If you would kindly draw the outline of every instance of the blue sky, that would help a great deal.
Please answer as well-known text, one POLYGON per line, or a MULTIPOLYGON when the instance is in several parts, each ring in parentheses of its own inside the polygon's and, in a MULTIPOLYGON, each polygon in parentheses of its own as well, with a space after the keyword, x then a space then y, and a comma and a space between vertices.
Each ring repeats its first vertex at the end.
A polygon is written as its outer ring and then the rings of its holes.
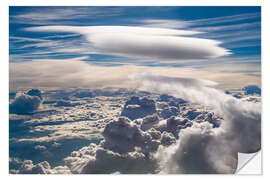
POLYGON ((159 66, 192 67, 203 68, 211 66, 221 66, 228 65, 249 66, 249 70, 242 70, 248 73, 252 71, 258 71, 259 68, 252 70, 251 67, 260 67, 261 61, 261 16, 260 7, 249 7, 244 7, 10 7, 10 62, 18 62, 31 61, 39 59, 59 59, 59 60, 84 56, 88 57, 83 61, 103 66, 116 66, 128 63, 145 66, 159 66), (74 30, 68 31, 62 30, 69 26, 74 27, 78 26, 82 27, 89 26, 109 26, 140 27, 163 28, 199 32, 198 34, 189 34, 181 36, 202 39, 206 39, 219 42, 218 48, 223 48, 224 52, 219 54, 210 60, 204 57, 189 61, 184 59, 173 61, 165 61, 137 56, 120 53, 112 53, 94 49, 85 34, 74 30), (32 30, 26 28, 39 27, 41 26, 64 26, 60 31, 32 30))

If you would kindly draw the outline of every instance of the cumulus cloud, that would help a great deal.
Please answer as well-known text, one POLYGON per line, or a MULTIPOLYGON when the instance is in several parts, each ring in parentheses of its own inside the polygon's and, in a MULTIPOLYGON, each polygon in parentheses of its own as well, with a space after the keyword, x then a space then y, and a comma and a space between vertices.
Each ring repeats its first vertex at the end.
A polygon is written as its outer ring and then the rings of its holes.
POLYGON ((224 93, 209 86, 215 85, 216 84, 208 81, 183 78, 174 78, 149 74, 132 75, 132 78, 140 82, 141 86, 139 89, 152 92, 167 93, 182 98, 190 102, 210 106, 224 118, 219 128, 213 128, 211 124, 204 124, 194 125, 180 132, 179 136, 181 136, 178 141, 177 146, 159 149, 158 156, 160 158, 167 157, 171 160, 165 160, 166 167, 169 167, 165 173, 175 173, 179 172, 186 173, 234 173, 236 166, 238 152, 247 153, 257 152, 261 147, 261 108, 260 103, 254 103, 240 100, 224 93), (199 152, 200 155, 199 160, 200 163, 194 163, 199 152))
POLYGON ((149 129, 153 127, 153 126, 159 122, 159 118, 155 113, 154 115, 150 115, 145 117, 146 118, 143 118, 141 125, 141 129, 144 131, 149 129))
POLYGON ((33 163, 31 160, 25 160, 22 165, 18 172, 18 174, 70 174, 70 170, 69 169, 67 166, 59 166, 55 168, 51 169, 51 168, 50 164, 46 161, 39 163, 35 165, 33 163))
POLYGON ((123 116, 127 117, 132 120, 145 117, 146 116, 156 113, 156 108, 155 101, 151 100, 153 99, 144 98, 140 98, 136 96, 132 96, 125 104, 123 110, 121 113, 121 116, 123 116))
POLYGON ((224 173, 233 173, 237 165, 237 153, 231 150, 233 150, 217 131, 220 129, 213 129, 211 124, 207 122, 202 123, 196 123, 191 127, 182 130, 179 134, 179 139, 175 145, 167 147, 161 147, 156 155, 159 160, 160 158, 161 169, 162 169, 161 173, 182 173, 201 174, 224 173))
POLYGON ((15 98, 10 104, 10 113, 20 114, 24 114, 32 112, 38 109, 41 103, 41 99, 37 96, 33 96, 22 93, 18 93, 15 98))
MULTIPOLYGON (((117 120, 109 122, 105 127, 103 133, 104 140, 98 145, 92 144, 77 151, 72 152, 70 156, 65 159, 65 163, 70 169, 72 173, 82 173, 84 174, 91 173, 157 173, 162 172, 169 167, 166 163, 165 159, 160 158, 167 158, 172 156, 162 156, 164 155, 163 151, 168 150, 164 147, 173 147, 180 142, 176 139, 180 138, 172 133, 178 133, 184 131, 180 129, 191 127, 191 124, 187 120, 179 119, 174 117, 168 120, 161 120, 165 122, 161 122, 156 114, 153 115, 149 115, 142 119, 130 120, 125 117, 121 117, 117 120), (158 156, 156 152, 163 155, 158 156), (163 147, 159 149, 159 151, 157 147, 163 147), (166 168, 162 166, 166 164, 166 168)), ((171 172, 165 172, 170 174, 171 172)), ((175 173, 181 173, 179 171, 175 173)))
POLYGON ((65 161, 68 167, 71 169, 72 173, 93 174, 123 173, 127 174, 142 173, 155 173, 158 166, 156 162, 151 156, 147 156, 141 152, 136 151, 123 154, 106 149, 103 148, 94 144, 90 144, 90 145, 72 153, 70 157, 65 158, 65 161))
POLYGON ((211 81, 195 79, 169 77, 143 73, 145 74, 136 74, 130 77, 139 82, 141 90, 163 94, 159 97, 156 96, 158 103, 149 98, 143 98, 133 97, 125 104, 132 105, 136 105, 143 100, 143 105, 152 105, 159 104, 156 108, 162 108, 165 104, 175 107, 179 106, 180 113, 178 117, 172 116, 167 119, 163 119, 156 113, 132 120, 126 117, 120 117, 114 120, 112 119, 106 123, 102 133, 104 139, 99 145, 91 144, 76 151, 72 152, 70 156, 64 159, 65 165, 53 169, 45 162, 34 165, 29 161, 25 162, 19 173, 134 173, 224 173, 234 173, 237 165, 237 152, 243 152, 248 153, 255 152, 260 149, 260 140, 261 136, 260 127, 260 104, 240 100, 213 88, 217 84, 211 81), (214 113, 206 113, 197 109, 195 104, 189 102, 208 106, 214 109, 214 113), (216 113, 221 116, 217 125, 214 121, 216 113))
POLYGON ((125 117, 120 117, 117 121, 109 122, 111 123, 107 124, 104 130, 103 135, 105 139, 103 146, 104 147, 111 150, 122 153, 134 151, 136 147, 140 147, 143 152, 151 152, 156 151, 159 145, 159 141, 153 140, 150 134, 146 132, 143 132, 136 124, 125 117))
POLYGON ((55 106, 58 107, 73 107, 81 104, 79 103, 73 103, 69 101, 64 100, 60 100, 56 102, 55 106))
POLYGON ((42 101, 42 98, 41 91, 37 89, 33 89, 29 90, 26 94, 32 96, 36 96, 39 97, 42 101))
POLYGON ((113 173, 117 172, 129 174, 135 173, 139 173, 143 174, 148 173, 154 173, 155 171, 155 161, 150 159, 144 154, 140 152, 131 152, 124 155, 118 153, 103 149, 100 149, 96 151, 96 157, 98 161, 89 161, 82 171, 82 173, 113 173))
POLYGON ((176 140, 172 133, 167 133, 169 132, 164 131, 161 136, 161 144, 165 146, 169 146, 174 143, 176 143, 176 140))
POLYGON ((159 165, 156 160, 151 153, 157 151, 157 149, 160 144, 161 133, 153 129, 145 132, 141 130, 139 125, 125 117, 120 117, 118 120, 108 123, 105 128, 103 133, 104 139, 99 145, 93 144, 93 143, 86 147, 84 147, 77 151, 72 152, 70 156, 64 159, 65 163, 70 169, 72 173, 94 174, 105 173, 123 173, 127 174, 142 173, 157 173, 159 165))
POLYGON ((185 35, 192 35, 200 33, 195 31, 177 30, 173 29, 141 27, 121 26, 88 26, 84 27, 68 26, 43 26, 28 28, 26 30, 30 31, 65 32, 76 33, 84 35, 89 42, 89 48, 92 53, 98 53, 121 56, 139 59, 164 60, 178 60, 211 59, 231 54, 229 50, 224 48, 220 47, 221 41, 191 37, 185 37, 185 35))

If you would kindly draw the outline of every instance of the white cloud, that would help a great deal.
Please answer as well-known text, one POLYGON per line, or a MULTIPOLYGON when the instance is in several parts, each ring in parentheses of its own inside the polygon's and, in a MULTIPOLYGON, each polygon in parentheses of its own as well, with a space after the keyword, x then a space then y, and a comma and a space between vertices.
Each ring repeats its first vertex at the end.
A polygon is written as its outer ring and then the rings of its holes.
POLYGON ((123 11, 123 7, 107 7, 106 11, 97 7, 69 7, 71 8, 65 7, 53 7, 55 8, 47 7, 43 7, 41 8, 31 8, 31 10, 26 12, 21 12, 15 15, 11 15, 11 21, 14 22, 22 22, 28 24, 37 24, 41 25, 48 24, 59 24, 60 19, 61 20, 70 20, 65 23, 72 23, 73 21, 77 21, 77 19, 82 19, 86 18, 88 19, 92 19, 100 17, 113 16, 118 16, 123 11), (107 13, 108 10, 111 13, 107 13), (46 14, 46 16, 43 15, 46 14))
MULTIPOLYGON (((98 145, 92 144, 77 151, 72 152, 70 156, 64 159, 66 165, 51 169, 48 163, 45 162, 35 165, 30 161, 25 162, 19 172, 24 173, 127 173, 223 173, 234 173, 237 162, 237 152, 252 152, 257 151, 260 147, 260 108, 259 104, 241 101, 207 86, 216 84, 212 82, 194 79, 182 78, 172 78, 164 76, 145 74, 133 76, 136 80, 144 81, 142 85, 144 89, 152 92, 167 93, 177 96, 185 95, 186 100, 206 106, 211 106, 224 117, 219 127, 213 129, 213 124, 208 120, 198 123, 196 120, 192 121, 178 117, 160 121, 156 116, 149 116, 137 121, 132 121, 122 116, 117 120, 111 119, 105 126, 103 133, 104 140, 98 145), (207 101, 194 96, 200 92, 206 98, 211 98, 207 101), (179 93, 184 90, 186 93, 179 93), (210 100, 214 98, 217 100, 210 100)), ((62 129, 67 130, 64 134, 72 134, 77 133, 68 131, 68 126, 62 126, 62 129)), ((40 128, 54 130, 58 128, 40 126, 40 128)), ((83 123, 79 129, 91 126, 92 125, 83 123)), ((182 108, 196 108, 196 106, 189 104, 182 108)), ((90 131, 85 131, 86 135, 90 135, 90 131)), ((69 128, 74 130, 75 125, 69 128)))
POLYGON ((234 30, 244 30, 248 28, 251 28, 258 27, 262 24, 259 22, 253 22, 251 23, 234 24, 232 25, 216 26, 211 26, 205 27, 193 28, 193 30, 198 31, 217 31, 234 30))
POLYGON ((205 81, 183 78, 174 78, 149 74, 141 74, 132 76, 133 79, 140 81, 141 85, 140 89, 142 90, 159 93, 167 93, 184 99, 190 102, 201 104, 206 106, 210 106, 224 118, 219 128, 214 129, 210 128, 209 129, 210 123, 195 125, 183 131, 180 131, 178 143, 172 147, 158 149, 157 157, 164 163, 167 168, 163 173, 174 173, 178 172, 187 173, 233 173, 236 167, 237 157, 237 152, 250 153, 258 151, 261 147, 261 107, 260 103, 253 103, 240 100, 208 86, 206 85, 212 85, 212 83, 205 83, 205 81), (194 164, 195 159, 199 164, 194 164), (193 170, 189 171, 192 166, 193 170), (200 156, 197 157, 199 152, 200 156))
POLYGON ((235 153, 227 141, 224 140, 223 137, 217 128, 213 129, 210 123, 205 122, 203 123, 193 123, 193 126, 185 129, 181 130, 179 134, 179 139, 176 144, 168 147, 161 146, 155 156, 159 161, 161 172, 159 173, 182 173, 201 174, 224 173, 234 173, 237 163, 237 157, 235 153))
POLYGON ((87 26, 83 27, 69 26, 42 26, 40 27, 27 28, 26 30, 31 31, 63 32, 78 33, 84 35, 90 44, 89 48, 95 53, 114 55, 139 59, 164 60, 178 60, 211 59, 231 54, 229 50, 218 46, 223 42, 214 40, 189 37, 183 37, 186 35, 193 35, 201 32, 169 29, 157 28, 138 27, 124 26, 87 26))
POLYGON ((103 148, 94 144, 90 144, 90 145, 72 153, 70 157, 64 158, 67 165, 71 170, 72 173, 91 174, 109 174, 119 172, 117 173, 133 174, 137 173, 138 174, 155 173, 157 166, 156 162, 151 156, 147 156, 141 152, 136 151, 123 154, 106 149, 103 148))
POLYGON ((44 161, 35 165, 33 163, 31 160, 25 160, 22 165, 18 172, 20 174, 69 174, 71 173, 68 167, 66 166, 59 166, 55 168, 51 169, 51 168, 50 164, 46 161, 44 161))
POLYGON ((145 20, 139 20, 138 22, 145 24, 142 26, 147 27, 156 27, 161 28, 159 27, 164 28, 184 28, 189 26, 193 24, 187 21, 176 20, 164 19, 147 19, 145 20))
POLYGON ((105 141, 103 145, 104 148, 112 150, 116 152, 122 153, 131 152, 135 150, 135 147, 140 147, 143 153, 144 152, 151 152, 156 151, 160 143, 157 141, 152 139, 151 135, 147 132, 143 132, 136 124, 125 117, 120 117, 117 121, 113 121, 107 124, 104 130, 103 135, 105 139, 105 141))
POLYGON ((246 13, 244 14, 240 14, 229 16, 225 16, 212 18, 208 18, 191 20, 186 20, 166 19, 154 19, 138 20, 134 21, 137 22, 142 23, 144 26, 151 27, 173 28, 184 28, 197 26, 196 27, 200 26, 211 25, 226 23, 236 22, 253 19, 260 18, 260 13, 246 13))
MULTIPOLYGON (((98 145, 94 144, 90 144, 89 146, 81 148, 80 150, 72 152, 70 156, 64 159, 66 164, 70 169, 72 173, 92 174, 93 173, 103 174, 119 172, 122 173, 155 173, 158 167, 158 165, 156 161, 150 153, 156 151, 160 143, 159 141, 153 138, 148 132, 144 132, 132 121, 124 117, 120 117, 118 120, 109 122, 106 126, 103 133, 104 141, 98 145)), ((158 138, 161 137, 160 133, 158 138)))
POLYGON ((261 14, 259 13, 245 13, 241 14, 233 15, 229 16, 225 16, 212 18, 199 19, 190 21, 186 21, 193 24, 194 25, 218 24, 231 22, 235 22, 249 19, 260 18, 261 14))

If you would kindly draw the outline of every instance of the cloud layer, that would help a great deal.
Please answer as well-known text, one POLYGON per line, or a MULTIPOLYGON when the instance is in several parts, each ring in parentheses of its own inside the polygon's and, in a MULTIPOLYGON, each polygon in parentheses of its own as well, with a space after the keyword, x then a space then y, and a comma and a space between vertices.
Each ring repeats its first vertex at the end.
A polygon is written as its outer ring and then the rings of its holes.
POLYGON ((55 59, 39 60, 35 60, 28 62, 14 63, 10 63, 9 69, 10 77, 9 81, 11 90, 21 90, 33 88, 43 89, 54 88, 54 89, 61 88, 83 87, 84 88, 96 88, 109 87, 134 88, 138 85, 135 81, 131 81, 128 76, 134 73, 150 72, 165 75, 169 74, 175 77, 189 77, 209 79, 219 83, 224 87, 229 88, 227 87, 241 88, 249 83, 259 85, 259 77, 245 75, 238 73, 221 72, 219 73, 202 70, 188 68, 166 67, 153 67, 129 65, 117 66, 98 66, 82 61, 89 57, 80 57, 75 59, 63 59, 59 60, 55 59))
POLYGON ((223 48, 219 46, 222 42, 214 40, 189 37, 183 37, 186 35, 192 35, 197 34, 200 32, 192 31, 157 28, 138 27, 124 26, 88 26, 84 27, 72 26, 42 26, 40 27, 27 28, 28 31, 49 32, 65 32, 76 33, 84 35, 89 42, 89 50, 94 53, 98 53, 121 56, 138 59, 165 60, 171 60, 176 61, 178 60, 211 59, 231 54, 228 49, 223 48))
MULTIPOLYGON (((35 165, 30 161, 25 161, 18 173, 81 173, 85 174, 100 173, 126 173, 124 174, 155 173, 175 174, 184 173, 234 173, 237 166, 237 152, 251 153, 258 151, 261 145, 260 116, 260 103, 254 103, 234 98, 230 95, 228 95, 211 87, 217 83, 196 79, 169 77, 144 73, 131 76, 134 79, 140 82, 141 90, 147 90, 148 92, 144 94, 145 98, 140 99, 135 97, 131 97, 126 104, 133 102, 133 106, 139 105, 141 100, 147 104, 152 104, 149 97, 156 97, 155 106, 156 112, 152 115, 147 115, 143 118, 137 117, 132 120, 118 115, 106 122, 102 131, 103 140, 98 144, 91 144, 73 152, 69 156, 64 159, 65 165, 53 168, 46 162, 39 163, 35 165), (179 114, 165 119, 161 118, 158 114, 159 110, 167 105, 179 108, 179 114), (161 93, 167 93, 176 97, 166 95, 154 96, 156 92, 161 93), (198 93, 201 97, 194 95, 198 93), (185 99, 186 101, 181 100, 180 97, 185 99), (149 92, 153 92, 152 96, 149 92), (206 109, 210 108, 210 112, 206 109)), ((34 148, 44 149, 44 147, 38 146, 34 148)), ((84 129, 88 124, 83 124, 84 129)))

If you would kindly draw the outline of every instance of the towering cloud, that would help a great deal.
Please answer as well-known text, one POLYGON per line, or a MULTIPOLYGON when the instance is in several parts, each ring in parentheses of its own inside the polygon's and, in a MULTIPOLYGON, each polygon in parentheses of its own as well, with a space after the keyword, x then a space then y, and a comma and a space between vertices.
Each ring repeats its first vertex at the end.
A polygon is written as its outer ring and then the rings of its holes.
POLYGON ((247 153, 257 152, 261 147, 261 113, 260 104, 240 100, 210 87, 208 87, 216 84, 208 81, 185 78, 175 78, 150 74, 136 74, 130 77, 142 83, 140 89, 152 92, 166 93, 186 99, 190 102, 202 104, 214 108, 217 113, 221 114, 224 118, 219 128, 215 128, 209 123, 195 123, 190 127, 183 130, 179 133, 180 138, 175 146, 170 146, 166 148, 162 147, 158 151, 157 155, 163 167, 163 173, 234 173, 236 166, 238 152, 247 153))
POLYGON ((158 168, 158 164, 156 159, 150 153, 156 151, 160 143, 158 140, 152 137, 155 133, 157 138, 160 138, 160 134, 156 133, 153 130, 152 133, 144 132, 132 121, 125 117, 121 117, 117 120, 113 121, 106 125, 103 133, 104 141, 98 145, 94 144, 91 144, 87 147, 82 148, 78 151, 74 151, 69 157, 65 158, 66 165, 69 167, 72 173, 81 173, 85 174, 100 173, 114 173, 118 172, 123 173, 156 173, 158 168))

